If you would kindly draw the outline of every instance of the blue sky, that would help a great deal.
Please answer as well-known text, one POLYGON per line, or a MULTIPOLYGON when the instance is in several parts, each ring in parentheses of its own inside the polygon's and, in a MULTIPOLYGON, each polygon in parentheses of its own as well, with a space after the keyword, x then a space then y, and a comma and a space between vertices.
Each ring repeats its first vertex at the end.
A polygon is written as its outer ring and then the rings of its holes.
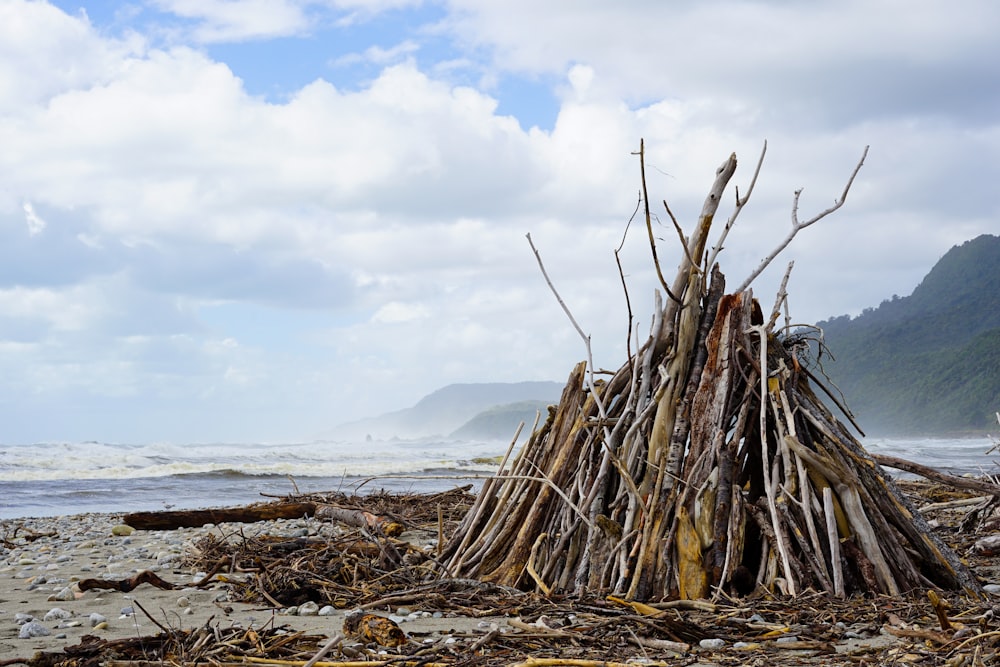
MULTIPOLYGON (((806 218, 832 204, 867 144, 871 150, 844 209, 806 231, 752 287, 768 306, 788 260, 796 261, 789 292, 793 317, 803 323, 861 310, 910 291, 948 248, 983 233, 1000 233, 996 185, 1000 178, 1000 5, 984 0, 965 3, 961 12, 942 2, 631 2, 488 0, 160 0, 103 3, 0 1, 0 393, 0 441, 296 441, 327 433, 344 421, 406 407, 449 382, 561 380, 586 352, 538 272, 524 234, 531 233, 561 294, 593 341, 596 365, 616 369, 623 361, 628 323, 614 256, 640 191, 635 151, 645 138, 651 201, 667 200, 683 226, 691 227, 717 164, 734 151, 742 163, 734 182, 745 188, 765 139, 769 148, 757 189, 719 258, 733 287, 788 233, 793 191, 803 187, 800 214, 806 218)), ((645 240, 633 226, 621 254, 640 333, 648 327, 655 281, 645 240)), ((678 260, 674 231, 665 225, 658 254, 669 268, 678 260)))

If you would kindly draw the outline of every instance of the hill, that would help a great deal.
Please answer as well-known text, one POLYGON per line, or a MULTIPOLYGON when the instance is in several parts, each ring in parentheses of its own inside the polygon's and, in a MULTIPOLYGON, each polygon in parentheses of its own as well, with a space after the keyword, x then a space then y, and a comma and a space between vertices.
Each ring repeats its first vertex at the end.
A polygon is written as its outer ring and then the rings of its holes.
POLYGON ((412 438, 439 435, 486 438, 485 434, 473 435, 474 431, 495 433, 495 439, 511 439, 522 414, 531 414, 526 428, 530 428, 537 406, 557 402, 565 384, 557 382, 529 381, 513 383, 464 383, 447 385, 422 398, 412 407, 370 418, 342 424, 331 435, 335 438, 362 438, 369 435, 376 438, 412 438), (477 423, 469 426, 469 422, 479 414, 492 409, 497 410, 502 406, 506 409, 506 426, 499 414, 483 415, 477 423), (532 401, 530 410, 509 407, 526 401, 532 401), (464 429, 464 435, 456 435, 458 429, 464 429))
POLYGON ((1000 236, 982 235, 948 251, 907 298, 896 296, 854 318, 844 316, 817 323, 835 360, 821 356, 823 369, 842 392, 862 428, 870 434, 927 435, 982 434, 996 428, 995 412, 1000 409, 1000 236))
POLYGON ((547 406, 556 403, 556 398, 551 401, 522 401, 496 406, 479 413, 452 433, 449 437, 466 440, 511 440, 520 422, 525 423, 518 440, 522 440, 529 436, 537 414, 543 422, 547 415, 547 406))

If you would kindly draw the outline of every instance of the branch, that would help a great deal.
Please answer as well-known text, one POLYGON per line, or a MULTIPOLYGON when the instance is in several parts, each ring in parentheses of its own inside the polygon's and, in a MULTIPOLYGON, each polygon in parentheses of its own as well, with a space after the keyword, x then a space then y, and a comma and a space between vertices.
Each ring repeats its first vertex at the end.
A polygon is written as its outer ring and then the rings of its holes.
POLYGON ((612 462, 619 471, 630 490, 638 496, 638 491, 618 456, 610 448, 610 432, 607 427, 608 419, 603 400, 594 382, 594 368, 592 352, 591 339, 581 328, 559 294, 551 280, 545 268, 539 252, 533 243, 529 232, 526 237, 533 252, 545 280, 560 305, 584 342, 587 356, 588 371, 586 375, 586 384, 595 402, 604 432, 604 438, 602 444, 612 458, 612 462))
POLYGON ((644 150, 644 142, 641 138, 639 154, 645 218, 652 256, 658 277, 669 298, 680 304, 680 299, 671 292, 663 275, 657 255, 654 235, 652 229, 648 195, 645 173, 644 150))
POLYGON ((847 195, 868 153, 869 146, 866 146, 860 159, 847 182, 839 200, 835 200, 834 205, 808 220, 800 222, 798 218, 798 204, 802 189, 795 190, 792 211, 792 228, 784 240, 766 257, 762 261, 746 280, 736 289, 737 293, 746 290, 752 282, 770 263, 775 257, 787 247, 800 230, 810 226, 837 210, 846 202, 847 195))
POLYGON ((735 223, 736 219, 748 201, 753 191, 762 167, 767 148, 767 142, 765 141, 752 178, 747 190, 744 196, 740 198, 738 188, 736 191, 736 205, 732 213, 727 221, 719 238, 712 250, 707 261, 708 270, 710 271, 716 260, 718 253, 722 250, 724 242, 729 232, 735 223))

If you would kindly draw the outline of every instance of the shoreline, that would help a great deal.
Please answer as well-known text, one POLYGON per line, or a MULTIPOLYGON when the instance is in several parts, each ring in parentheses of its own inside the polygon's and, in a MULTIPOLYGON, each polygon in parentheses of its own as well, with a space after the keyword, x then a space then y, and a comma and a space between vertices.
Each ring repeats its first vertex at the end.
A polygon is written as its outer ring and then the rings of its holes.
MULTIPOLYGON (((329 637, 341 631, 346 610, 315 610, 301 616, 295 608, 277 608, 228 600, 227 592, 236 575, 216 576, 204 590, 191 585, 206 575, 184 562, 198 540, 208 534, 253 536, 266 535, 290 537, 331 536, 342 530, 329 522, 311 518, 275 520, 243 524, 225 524, 167 530, 131 531, 121 523, 122 512, 0 519, 0 661, 14 658, 29 659, 38 651, 57 652, 79 643, 86 634, 105 640, 155 636, 164 628, 189 631, 212 623, 248 629, 287 626, 290 630, 329 637), (78 590, 81 579, 124 580, 146 569, 179 588, 166 591, 144 583, 128 593, 115 590, 78 590), (29 622, 48 635, 24 638, 18 636, 29 622)), ((453 632, 475 633, 503 623, 503 619, 484 619, 423 615, 419 609, 402 610, 405 614, 394 618, 406 632, 434 639, 453 632)))
MULTIPOLYGON (((66 651, 88 644, 130 640, 148 648, 150 639, 164 634, 237 631, 244 635, 274 633, 300 636, 320 646, 342 632, 350 608, 292 607, 232 601, 242 578, 256 575, 226 568, 201 589, 192 585, 206 578, 192 563, 204 536, 245 541, 260 537, 311 538, 334 546, 359 533, 328 520, 309 517, 158 530, 131 530, 121 522, 124 511, 0 520, 0 663, 32 661, 41 650, 48 659, 72 659, 66 651), (145 570, 178 587, 167 591, 145 582, 129 592, 79 589, 84 579, 126 580, 145 570), (47 635, 21 638, 19 633, 31 622, 45 629, 47 635)), ((959 640, 938 630, 925 596, 902 597, 889 615, 866 597, 812 599, 804 604, 767 595, 723 600, 683 615, 693 629, 710 633, 708 639, 633 646, 632 640, 650 631, 649 621, 599 597, 582 601, 523 594, 495 606, 491 592, 466 582, 467 589, 412 595, 377 597, 364 610, 393 620, 406 635, 408 655, 424 650, 455 659, 489 646, 484 664, 512 664, 514 656, 571 656, 661 664, 684 654, 686 664, 815 664, 829 667, 873 659, 879 665, 905 654, 927 652, 922 644, 929 638, 942 646, 959 640), (775 631, 763 642, 761 628, 775 631), (458 597, 479 602, 453 604, 458 597)), ((972 555, 976 535, 956 530, 969 502, 942 502, 975 495, 926 482, 905 482, 903 492, 919 505, 938 504, 929 516, 952 547, 972 558, 975 574, 1000 595, 1000 554, 972 555)), ((437 535, 435 525, 445 493, 393 498, 417 510, 401 540, 432 553, 437 535)), ((992 619, 992 600, 973 600, 955 592, 947 594, 958 629, 968 619, 992 619)), ((341 643, 341 656, 363 655, 378 661, 379 651, 354 639, 341 643)), ((451 526, 464 511, 462 501, 454 503, 444 522, 451 526)))

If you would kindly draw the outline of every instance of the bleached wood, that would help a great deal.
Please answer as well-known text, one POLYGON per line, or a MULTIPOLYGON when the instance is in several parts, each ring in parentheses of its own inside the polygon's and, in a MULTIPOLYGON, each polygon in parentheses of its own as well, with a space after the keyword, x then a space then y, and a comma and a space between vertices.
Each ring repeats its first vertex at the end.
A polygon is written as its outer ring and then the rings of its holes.
POLYGON ((762 261, 758 266, 744 281, 736 290, 742 291, 748 288, 753 281, 792 241, 799 231, 812 225, 842 207, 845 202, 849 191, 868 154, 869 147, 866 146, 860 159, 849 178, 840 198, 832 206, 806 221, 800 222, 798 218, 798 209, 799 199, 803 190, 800 188, 794 192, 792 211, 792 227, 785 239, 776 246, 762 261))

